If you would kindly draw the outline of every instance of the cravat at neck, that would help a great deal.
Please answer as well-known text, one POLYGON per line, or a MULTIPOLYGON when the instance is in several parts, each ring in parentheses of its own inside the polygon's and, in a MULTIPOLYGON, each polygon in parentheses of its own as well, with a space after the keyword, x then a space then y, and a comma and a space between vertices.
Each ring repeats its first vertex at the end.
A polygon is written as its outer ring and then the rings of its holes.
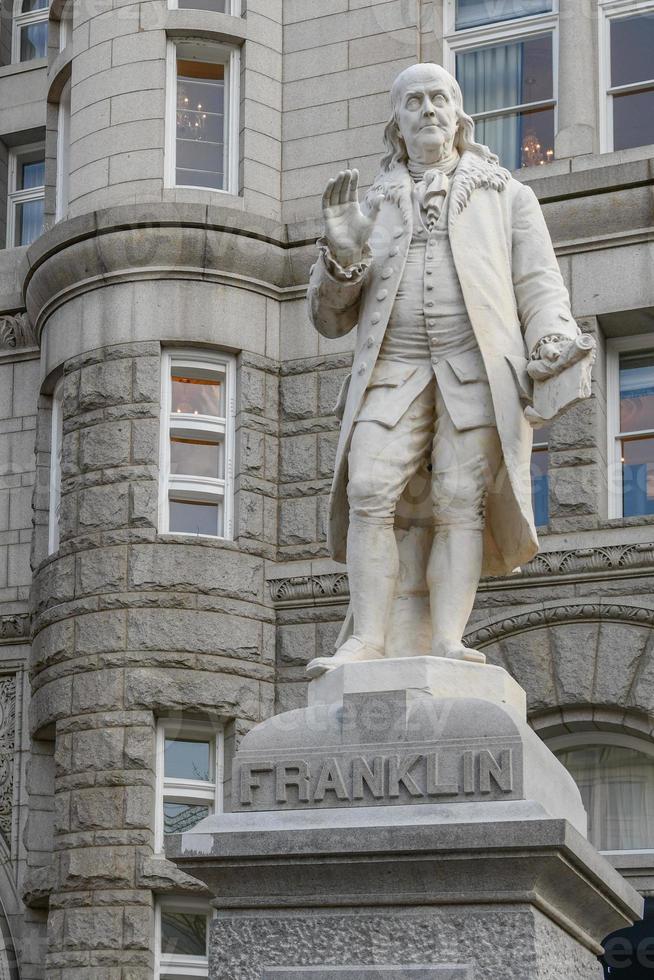
POLYGON ((407 167, 413 179, 417 182, 423 180, 425 175, 431 172, 439 172, 448 176, 452 174, 458 165, 460 158, 458 151, 454 149, 451 154, 436 163, 428 164, 429 165, 410 160, 407 161, 407 167))

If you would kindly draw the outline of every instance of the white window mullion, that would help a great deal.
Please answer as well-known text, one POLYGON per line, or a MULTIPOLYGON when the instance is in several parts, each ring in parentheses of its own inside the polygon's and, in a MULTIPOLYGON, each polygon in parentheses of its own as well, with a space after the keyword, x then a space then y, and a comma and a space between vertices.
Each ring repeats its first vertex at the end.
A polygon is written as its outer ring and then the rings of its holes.
POLYGON ((608 519, 618 519, 624 516, 624 491, 623 442, 628 439, 640 436, 647 437, 651 432, 647 429, 623 431, 620 418, 620 355, 654 350, 654 333, 635 336, 610 339, 607 344, 606 360, 607 422, 607 460, 609 468, 608 481, 608 519))
POLYGON ((222 787, 224 742, 222 729, 209 726, 205 723, 169 718, 160 720, 157 730, 156 755, 156 787, 157 799, 155 829, 155 850, 161 854, 164 849, 165 829, 164 808, 166 803, 205 807, 212 813, 221 812, 223 797, 222 787), (186 776, 166 774, 166 741, 189 742, 207 746, 208 758, 208 779, 194 778, 194 774, 189 772, 186 776))
POLYGON ((623 85, 612 85, 612 64, 611 33, 613 24, 620 20, 654 13, 654 0, 598 0, 599 64, 599 72, 601 107, 600 116, 600 152, 613 152, 615 148, 614 125, 614 101, 616 97, 630 92, 651 91, 654 87, 654 79, 650 78, 623 85))
POLYGON ((48 553, 51 554, 58 550, 60 533, 61 477, 63 431, 63 413, 62 409, 63 395, 63 382, 61 379, 57 384, 53 393, 52 406, 50 448, 50 475, 48 529, 48 553))
MULTIPOLYGON (((160 533, 184 533, 206 535, 208 530, 186 531, 173 523, 175 517, 190 516, 207 521, 213 516, 209 510, 195 512, 178 507, 172 514, 170 502, 206 504, 216 507, 216 531, 209 536, 227 538, 232 537, 234 426, 235 404, 234 396, 235 368, 233 357, 194 350, 165 353, 163 360, 160 466, 160 533), (188 461, 195 462, 194 453, 201 453, 203 448, 214 455, 218 476, 198 476, 196 472, 172 473, 171 444, 172 439, 187 441, 188 461), (173 398, 173 376, 186 379, 188 392, 179 389, 173 398), (208 407, 222 413, 214 416, 206 414, 208 407), (216 390, 215 397, 208 394, 214 386, 216 390), (203 384, 207 385, 205 392, 201 394, 203 384), (194 395, 195 383, 198 387, 194 395)), ((200 471, 210 472, 209 467, 202 465, 200 471)), ((184 452, 184 446, 176 442, 178 450, 184 452)))
POLYGON ((208 974, 208 952, 209 930, 213 912, 207 901, 196 897, 180 896, 168 896, 157 899, 155 907, 155 979, 179 977, 185 980, 189 978, 206 978, 208 974), (166 914, 205 917, 205 955, 201 956, 166 952, 162 949, 165 931, 164 921, 166 914))
MULTIPOLYGON (((7 216, 7 228, 6 243, 8 248, 30 244, 38 235, 32 237, 28 241, 17 240, 19 228, 19 221, 18 216, 21 205, 44 201, 45 188, 43 184, 26 188, 22 187, 21 168, 32 163, 45 165, 44 149, 43 144, 36 143, 12 149, 9 153, 8 168, 7 216)), ((42 232, 42 206, 41 209, 41 220, 38 234, 42 232)))
POLYGON ((71 105, 71 82, 69 78, 61 91, 58 109, 57 138, 56 197, 55 221, 65 218, 69 202, 70 164, 70 127, 71 105))
MULTIPOLYGON (((208 190, 217 193, 238 194, 239 161, 240 53, 238 48, 228 44, 185 40, 168 41, 166 80, 167 97, 165 155, 165 186, 170 187, 181 186, 202 191, 208 190), (222 155, 214 160, 214 167, 222 166, 222 179, 218 169, 206 170, 206 159, 197 159, 194 166, 178 168, 178 146, 196 147, 197 152, 212 145, 213 140, 195 140, 178 134, 178 92, 180 81, 178 74, 178 60, 194 62, 197 66, 221 65, 223 69, 222 132, 222 155), (194 183, 188 179, 193 174, 198 176, 194 183)), ((219 79, 212 82, 209 71, 204 79, 208 95, 217 87, 219 79)), ((196 111, 189 105, 188 112, 192 114, 196 111)), ((212 112, 207 108, 207 115, 211 118, 212 112)), ((203 80, 198 75, 198 82, 203 80)))
MULTIPOLYGON (((497 46, 524 43, 551 34, 552 48, 552 98, 508 106, 504 106, 477 113, 472 112, 469 103, 464 106, 477 123, 492 122, 512 115, 516 116, 520 113, 551 110, 553 115, 553 137, 556 136, 558 121, 558 0, 554 0, 551 10, 531 15, 516 15, 512 20, 496 21, 471 27, 456 29, 456 0, 444 0, 444 65, 452 74, 457 75, 457 57, 497 46)), ((513 167, 517 164, 531 165, 522 155, 520 161, 504 160, 506 166, 513 167)), ((530 162, 547 162, 553 158, 554 145, 552 141, 552 153, 544 152, 542 160, 530 162)), ((500 151, 500 146, 490 148, 500 151)))
POLYGON ((47 23, 49 15, 49 11, 48 6, 36 10, 23 13, 23 0, 15 0, 14 5, 13 30, 12 33, 12 63, 21 63, 21 41, 23 28, 43 23, 46 25, 44 50, 36 55, 36 57, 45 57, 47 54, 47 23))

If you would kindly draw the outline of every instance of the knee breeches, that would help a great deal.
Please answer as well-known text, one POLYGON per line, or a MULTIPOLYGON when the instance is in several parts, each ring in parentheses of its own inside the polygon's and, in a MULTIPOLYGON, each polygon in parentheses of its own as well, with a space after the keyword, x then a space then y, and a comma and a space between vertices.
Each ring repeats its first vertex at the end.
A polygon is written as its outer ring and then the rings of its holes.
POLYGON ((434 525, 483 529, 487 494, 501 464, 501 447, 496 427, 488 426, 462 431, 456 429, 433 380, 414 401, 396 425, 390 429, 378 422, 364 421, 355 424, 348 459, 349 471, 348 494, 351 520, 393 526, 397 506, 408 484, 431 458, 431 472, 428 488, 434 525))

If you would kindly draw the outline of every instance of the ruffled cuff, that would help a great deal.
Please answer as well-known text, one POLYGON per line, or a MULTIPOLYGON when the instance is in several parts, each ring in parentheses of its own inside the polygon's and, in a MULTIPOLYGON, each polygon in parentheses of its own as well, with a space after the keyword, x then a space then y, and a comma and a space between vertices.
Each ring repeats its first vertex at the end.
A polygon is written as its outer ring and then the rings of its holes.
POLYGON ((369 244, 365 244, 361 261, 343 268, 334 257, 325 238, 320 238, 317 243, 321 255, 328 274, 337 281, 345 283, 356 283, 365 275, 372 262, 372 251, 369 244))
POLYGON ((571 338, 567 335, 563 334, 551 334, 541 338, 533 349, 530 354, 530 361, 540 360, 542 348, 547 344, 552 343, 570 342, 571 338))

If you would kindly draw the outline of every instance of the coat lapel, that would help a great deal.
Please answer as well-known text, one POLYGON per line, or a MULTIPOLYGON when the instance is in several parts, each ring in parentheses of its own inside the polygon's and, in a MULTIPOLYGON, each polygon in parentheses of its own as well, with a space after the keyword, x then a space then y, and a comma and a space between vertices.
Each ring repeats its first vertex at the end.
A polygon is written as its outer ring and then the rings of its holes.
POLYGON ((458 216, 466 209, 473 193, 477 189, 496 190, 499 194, 505 190, 511 179, 509 171, 499 165, 494 158, 488 158, 466 150, 462 156, 451 183, 448 221, 450 228, 458 216))

